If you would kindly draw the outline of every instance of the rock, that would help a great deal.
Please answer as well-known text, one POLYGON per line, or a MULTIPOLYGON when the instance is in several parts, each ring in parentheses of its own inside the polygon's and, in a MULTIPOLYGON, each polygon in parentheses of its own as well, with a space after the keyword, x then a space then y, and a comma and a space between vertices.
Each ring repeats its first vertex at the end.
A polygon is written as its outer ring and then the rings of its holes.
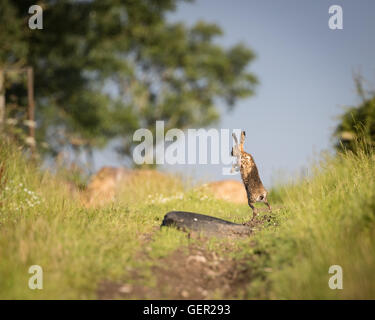
POLYGON ((86 191, 86 196, 87 198, 85 204, 88 206, 100 206, 112 201, 115 199, 116 192, 119 185, 121 181, 125 181, 129 179, 131 174, 131 170, 125 168, 103 167, 93 176, 91 178, 86 191))
POLYGON ((224 181, 219 181, 207 183, 205 186, 208 190, 208 191, 212 193, 215 198, 235 203, 242 204, 246 204, 248 203, 246 191, 244 186, 242 182, 234 180, 222 180, 224 181))
POLYGON ((92 176, 83 196, 83 203, 88 207, 94 207, 106 205, 116 200, 116 198, 120 192, 126 191, 130 193, 134 193, 137 191, 132 188, 135 184, 145 181, 169 179, 169 175, 153 170, 140 169, 138 170, 132 170, 127 168, 103 167, 97 173, 92 176))
POLYGON ((131 293, 132 291, 132 286, 127 284, 124 284, 126 285, 122 285, 119 289, 119 292, 124 293, 131 293))
POLYGON ((188 298, 189 296, 189 292, 185 290, 182 290, 181 295, 183 298, 188 298))
POLYGON ((207 260, 204 256, 200 255, 196 255, 192 256, 189 256, 187 259, 187 264, 188 264, 193 261, 200 263, 206 263, 207 261, 207 260))
POLYGON ((212 270, 208 269, 205 273, 208 278, 213 279, 219 276, 221 274, 212 270))
POLYGON ((203 297, 206 297, 208 295, 208 291, 200 287, 196 290, 199 292, 200 292, 203 297))
POLYGON ((171 226, 187 232, 192 231, 201 233, 206 236, 227 237, 232 237, 249 236, 251 233, 251 228, 243 225, 234 223, 221 219, 201 214, 189 212, 181 211, 171 211, 165 215, 162 223, 160 227, 167 226, 171 226))

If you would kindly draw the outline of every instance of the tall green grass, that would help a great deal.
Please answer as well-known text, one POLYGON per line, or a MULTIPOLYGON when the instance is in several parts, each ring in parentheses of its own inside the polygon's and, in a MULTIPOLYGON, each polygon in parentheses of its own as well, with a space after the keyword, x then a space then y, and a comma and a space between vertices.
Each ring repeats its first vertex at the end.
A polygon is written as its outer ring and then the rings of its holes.
POLYGON ((335 157, 327 156, 313 167, 312 176, 296 184, 280 188, 278 194, 283 201, 284 209, 278 214, 279 226, 268 228, 256 236, 256 246, 242 249, 253 257, 251 267, 258 271, 258 276, 253 283, 249 284, 245 297, 257 297, 281 299, 375 299, 375 159, 372 153, 362 149, 355 154, 350 152, 341 154, 335 157), (330 265, 340 265, 343 271, 343 289, 331 290, 328 285, 329 278, 334 275, 328 273, 330 265))
MULTIPOLYGON (((40 170, 37 165, 28 161, 15 146, 5 141, 0 141, 0 299, 97 299, 97 288, 103 280, 120 281, 124 283, 136 283, 151 287, 156 285, 155 276, 152 272, 152 266, 178 248, 187 247, 189 241, 185 234, 173 229, 159 229, 164 214, 171 210, 183 210, 201 212, 240 223, 247 221, 251 215, 247 205, 237 205, 215 199, 201 190, 186 189, 175 179, 136 181, 130 188, 122 190, 117 201, 100 208, 87 208, 80 203, 79 193, 72 193, 62 178, 40 170), (44 274, 44 290, 32 290, 28 289, 29 267, 34 264, 42 266, 44 274)), ((299 182, 272 190, 270 201, 276 208, 271 218, 255 236, 241 240, 210 240, 207 244, 208 250, 220 251, 222 241, 231 241, 233 257, 238 259, 242 269, 251 268, 251 278, 246 286, 232 292, 230 296, 214 296, 225 298, 299 298, 303 299, 312 298, 322 299, 375 298, 375 181, 375 159, 373 154, 367 150, 344 154, 334 157, 327 156, 314 166, 312 175, 299 182), (343 269, 343 290, 331 290, 328 286, 329 275, 328 270, 331 265, 340 265, 343 269)))
POLYGON ((159 227, 166 212, 173 210, 184 210, 197 211, 239 221, 245 220, 248 215, 248 209, 244 206, 235 207, 222 201, 217 201, 200 191, 185 191, 176 179, 150 179, 132 182, 131 188, 122 189, 117 201, 100 208, 87 208, 81 203, 77 193, 72 193, 61 177, 40 171, 37 165, 28 161, 16 147, 5 141, 0 141, 0 168, 3 168, 0 183, 0 299, 97 299, 97 290, 100 283, 105 280, 120 281, 127 283, 138 281, 147 286, 155 285, 155 278, 150 269, 161 258, 181 247, 187 246, 189 240, 185 234, 173 229, 160 230, 159 227), (43 269, 44 277, 43 290, 29 290, 28 285, 29 275, 28 270, 31 265, 40 265, 43 269), (139 277, 134 279, 135 270, 139 277))

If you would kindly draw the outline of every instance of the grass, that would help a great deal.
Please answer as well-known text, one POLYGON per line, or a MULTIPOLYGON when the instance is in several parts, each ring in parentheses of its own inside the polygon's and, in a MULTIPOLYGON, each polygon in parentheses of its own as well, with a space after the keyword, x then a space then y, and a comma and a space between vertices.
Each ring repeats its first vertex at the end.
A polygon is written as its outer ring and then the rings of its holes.
POLYGON ((160 180, 152 181, 146 180, 138 186, 136 181, 131 189, 137 191, 134 197, 127 195, 125 189, 119 199, 125 199, 112 205, 95 209, 85 208, 80 202, 77 196, 72 198, 72 194, 60 178, 39 170, 37 166, 24 159, 19 151, 3 140, 0 147, 0 165, 4 168, 1 180, 0 197, 0 299, 49 299, 53 298, 80 299, 95 299, 98 285, 102 280, 121 279, 132 280, 132 269, 144 275, 144 282, 152 284, 153 280, 148 269, 160 258, 167 255, 180 246, 186 246, 188 241, 185 235, 173 229, 155 231, 160 224, 165 213, 175 209, 198 211, 205 213, 216 211, 217 215, 226 218, 241 219, 235 214, 241 210, 242 217, 246 216, 247 210, 245 206, 235 211, 231 210, 232 206, 224 202, 218 202, 199 191, 185 192, 183 199, 179 199, 182 188, 175 180, 165 179, 162 186, 160 180), (42 266, 44 275, 44 290, 28 290, 29 267, 35 264, 42 266), (150 252, 149 262, 138 260, 138 255, 144 248, 144 236, 152 232, 156 233, 147 245, 150 252), (162 193, 174 194, 171 190, 176 191, 177 197, 166 198, 162 193))
POLYGON ((360 152, 356 155, 349 153, 333 158, 328 156, 314 166, 312 176, 299 183, 281 188, 279 192, 285 208, 278 217, 279 226, 266 228, 255 237, 256 244, 249 251, 245 244, 241 254, 247 254, 252 268, 259 271, 258 281, 249 284, 245 297, 257 297, 285 299, 375 299, 375 230, 375 156, 360 152), (343 270, 343 290, 331 290, 328 286, 328 281, 332 274, 328 274, 330 265, 340 265, 343 270), (262 268, 268 268, 271 272, 262 272, 262 268))
MULTIPOLYGON (((158 229, 165 213, 171 210, 183 210, 200 212, 241 223, 249 219, 249 208, 245 205, 238 205, 216 200, 202 190, 187 189, 175 178, 138 181, 131 186, 132 193, 124 189, 119 196, 121 200, 100 208, 86 208, 80 201, 79 194, 72 194, 61 177, 39 170, 37 165, 28 162, 14 146, 2 140, 0 149, 0 299, 96 299, 99 282, 107 280, 132 282, 141 281, 148 286, 155 286, 155 279, 150 268, 178 248, 185 247, 191 242, 185 234, 173 229, 158 229), (28 268, 35 264, 42 266, 44 275, 43 290, 28 290, 28 268), (139 279, 134 279, 134 269, 140 275, 139 279)), ((283 209, 276 210, 271 220, 263 225, 262 230, 250 238, 238 241, 213 239, 207 242, 207 248, 221 254, 222 241, 232 241, 233 251, 230 255, 243 264, 242 268, 252 268, 252 278, 245 288, 233 293, 233 297, 248 298, 302 298, 339 298, 375 298, 375 276, 373 272, 375 265, 375 162, 372 154, 347 154, 334 158, 327 157, 317 164, 311 177, 297 183, 272 190, 271 201, 274 206, 281 205, 283 209), (344 269, 343 290, 331 290, 328 286, 329 275, 328 270, 330 265, 340 265, 344 269)))

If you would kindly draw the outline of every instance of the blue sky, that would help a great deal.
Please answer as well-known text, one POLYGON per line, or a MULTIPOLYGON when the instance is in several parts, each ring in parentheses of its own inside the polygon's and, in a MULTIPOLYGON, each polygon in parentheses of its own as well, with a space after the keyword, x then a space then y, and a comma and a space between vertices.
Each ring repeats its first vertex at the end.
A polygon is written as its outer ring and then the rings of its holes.
MULTIPOLYGON (((244 148, 254 156, 262 178, 266 186, 270 186, 280 174, 291 177, 309 165, 309 161, 323 150, 332 150, 332 142, 331 135, 337 122, 337 117, 343 110, 344 106, 357 104, 359 100, 356 94, 352 78, 353 72, 358 71, 375 86, 375 1, 369 0, 354 1, 324 0, 286 0, 280 1, 260 0, 256 1, 235 0, 231 1, 217 0, 201 0, 191 3, 181 3, 176 11, 168 16, 169 21, 183 21, 190 26, 199 20, 216 23, 222 28, 224 35, 217 40, 221 44, 228 47, 241 41, 255 51, 257 59, 248 68, 256 74, 260 82, 257 88, 255 96, 238 102, 233 112, 223 112, 221 121, 218 128, 241 128, 247 131, 247 140, 244 148), (331 30, 328 26, 328 8, 334 4, 342 6, 344 30, 331 30)), ((187 165, 185 166, 163 166, 163 170, 186 173, 200 179, 215 180, 234 178, 222 175, 221 165, 187 165)), ((95 168, 105 165, 120 165, 124 163, 113 152, 107 151, 95 154, 95 168)), ((241 179, 237 174, 234 179, 241 179)))

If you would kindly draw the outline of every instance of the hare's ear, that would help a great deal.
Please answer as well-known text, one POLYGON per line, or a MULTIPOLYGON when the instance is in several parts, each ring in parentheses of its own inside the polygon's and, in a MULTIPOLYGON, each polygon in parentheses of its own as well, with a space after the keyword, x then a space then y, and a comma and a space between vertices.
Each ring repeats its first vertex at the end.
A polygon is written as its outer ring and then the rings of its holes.
POLYGON ((243 151, 243 147, 245 139, 246 134, 245 131, 243 131, 241 132, 241 136, 240 145, 241 151, 243 151))
POLYGON ((233 131, 232 136, 234 140, 236 145, 238 145, 238 142, 237 137, 233 131))

